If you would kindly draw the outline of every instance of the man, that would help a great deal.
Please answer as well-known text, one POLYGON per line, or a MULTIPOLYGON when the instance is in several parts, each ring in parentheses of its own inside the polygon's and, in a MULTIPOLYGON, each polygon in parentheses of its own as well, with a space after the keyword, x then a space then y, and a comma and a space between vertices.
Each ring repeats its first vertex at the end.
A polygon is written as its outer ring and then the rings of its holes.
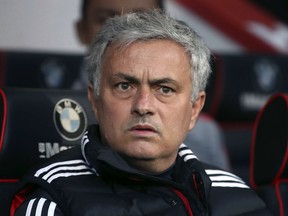
POLYGON ((163 8, 162 4, 162 0, 123 0, 119 1, 111 0, 83 0, 81 6, 81 14, 80 19, 76 22, 76 26, 77 34, 79 39, 82 44, 88 47, 90 45, 96 34, 108 18, 113 17, 116 15, 122 15, 134 11, 144 11, 148 9, 154 8, 158 8, 162 9, 163 8))
POLYGON ((210 52, 198 35, 185 24, 154 10, 143 13, 134 13, 110 19, 99 33, 91 46, 87 60, 87 66, 89 74, 89 83, 88 96, 99 125, 92 125, 83 136, 81 147, 73 148, 58 154, 45 164, 33 171, 22 180, 23 188, 15 197, 11 215, 57 215, 79 215, 83 216, 88 215, 143 215, 147 216, 158 215, 195 215, 242 215, 269 215, 263 203, 248 186, 233 174, 202 164, 188 148, 182 143, 187 132, 193 128, 205 100, 205 86, 210 73, 209 59, 210 52), (15 207, 21 203, 14 214, 15 207))
MULTIPOLYGON (((116 15, 122 15, 134 11, 143 11, 154 8, 163 9, 162 0, 120 0, 81 0, 81 11, 79 20, 75 23, 75 27, 77 35, 79 42, 83 45, 88 49, 94 38, 96 34, 103 25, 107 19, 116 15)), ((88 80, 85 71, 83 70, 78 80, 76 80, 72 87, 75 89, 86 89, 88 85, 88 80)))
MULTIPOLYGON (((88 48, 100 28, 108 18, 113 17, 116 15, 122 15, 132 11, 144 11, 153 8, 164 9, 163 0, 120 0, 83 0, 81 6, 81 13, 80 18, 75 25, 78 38, 81 43, 88 48)), ((193 131, 188 133, 185 143, 190 146, 199 159, 206 162, 227 170, 231 169, 226 149, 225 148, 225 143, 222 131, 218 124, 212 119, 202 114, 198 120, 197 124, 193 131)), ((80 73, 80 77, 75 82, 72 89, 86 89, 89 83, 87 78, 86 71, 83 69, 80 73)))

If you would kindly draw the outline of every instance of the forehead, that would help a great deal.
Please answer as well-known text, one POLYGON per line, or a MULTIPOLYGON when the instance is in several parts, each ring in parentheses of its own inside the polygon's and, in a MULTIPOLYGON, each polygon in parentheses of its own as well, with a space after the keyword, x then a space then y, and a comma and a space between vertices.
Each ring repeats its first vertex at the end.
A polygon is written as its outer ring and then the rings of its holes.
POLYGON ((166 56, 170 56, 174 55, 174 57, 179 57, 179 56, 187 58, 187 56, 184 48, 176 42, 168 39, 150 39, 152 40, 145 41, 137 40, 127 45, 122 45, 117 43, 117 40, 116 42, 112 42, 107 48, 107 52, 113 53, 116 55, 114 56, 123 57, 124 54, 124 56, 129 58, 133 56, 139 57, 140 56, 156 56, 160 58, 164 58, 166 56))
POLYGON ((97 11, 105 10, 109 10, 120 13, 121 14, 127 13, 131 11, 138 11, 145 10, 151 8, 159 8, 159 5, 157 0, 89 0, 87 6, 88 11, 99 10, 97 11))
POLYGON ((107 49, 103 57, 103 66, 104 74, 106 73, 105 69, 111 72, 114 71, 124 70, 128 72, 129 71, 132 73, 142 71, 149 71, 154 74, 160 71, 169 74, 169 73, 174 74, 177 70, 177 74, 182 72, 186 74, 190 74, 190 63, 189 58, 186 53, 184 48, 175 42, 170 40, 153 40, 149 41, 137 41, 125 47, 120 47, 119 44, 112 43, 107 49))

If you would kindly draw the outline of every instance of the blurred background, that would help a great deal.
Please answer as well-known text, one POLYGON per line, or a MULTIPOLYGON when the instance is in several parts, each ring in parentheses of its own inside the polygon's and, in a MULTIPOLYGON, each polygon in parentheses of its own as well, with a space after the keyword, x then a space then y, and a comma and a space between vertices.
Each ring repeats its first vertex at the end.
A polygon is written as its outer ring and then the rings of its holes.
MULTIPOLYGON (((235 1, 221 0, 214 2, 207 0, 202 1, 182 0, 164 0, 165 6, 168 12, 186 21, 204 37, 210 48, 218 52, 236 53, 246 51, 275 52, 288 53, 287 42, 287 1, 281 0, 276 1, 266 0, 242 0, 235 1), (256 39, 261 40, 256 43, 256 39)), ((46 1, 24 0, 26 1, 8 0, 0 0, 0 25, 1 29, 0 44, 0 49, 19 50, 83 53, 84 49, 77 40, 73 24, 78 20, 80 9, 80 0, 63 0, 59 2, 55 0, 46 1)))
MULTIPOLYGON (((249 178, 250 149, 253 133, 253 126, 257 114, 269 97, 276 92, 288 92, 288 61, 287 57, 288 49, 287 1, 257 0, 166 0, 163 5, 168 13, 185 21, 201 35, 213 52, 215 58, 212 63, 214 72, 207 89, 208 96, 204 111, 219 123, 224 132, 225 147, 231 163, 231 169, 248 182, 249 178)), ((80 15, 80 0, 53 0, 45 1, 27 0, 23 1, 15 0, 0 0, 0 87, 42 88, 73 89, 75 80, 81 76, 78 72, 82 70, 82 59, 86 49, 78 40, 76 34, 74 26, 80 15)))
POLYGON ((7 50, 14 50, 18 51, 23 50, 51 52, 61 52, 82 53, 84 49, 80 45, 77 40, 74 30, 74 24, 79 16, 80 6, 80 0, 68 0, 58 1, 56 0, 46 1, 24 0, 26 1, 8 0, 0 0, 0 25, 1 29, 0 42, 0 48, 7 50))

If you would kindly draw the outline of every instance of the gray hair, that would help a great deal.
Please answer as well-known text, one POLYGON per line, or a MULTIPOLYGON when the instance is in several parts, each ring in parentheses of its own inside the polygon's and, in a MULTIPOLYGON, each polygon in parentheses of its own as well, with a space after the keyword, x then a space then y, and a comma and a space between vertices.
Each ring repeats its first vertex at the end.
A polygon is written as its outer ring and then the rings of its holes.
POLYGON ((90 48, 88 55, 86 59, 89 81, 94 87, 95 91, 95 95, 99 95, 103 56, 108 46, 112 43, 119 45, 119 47, 128 47, 132 42, 164 39, 174 41, 185 49, 187 55, 190 60, 192 90, 191 95, 191 100, 194 101, 198 98, 199 91, 205 90, 209 76, 211 72, 210 61, 211 52, 207 47, 201 37, 186 24, 182 21, 174 19, 163 12, 154 9, 143 12, 138 12, 112 18, 108 19, 106 23, 98 33, 90 48))

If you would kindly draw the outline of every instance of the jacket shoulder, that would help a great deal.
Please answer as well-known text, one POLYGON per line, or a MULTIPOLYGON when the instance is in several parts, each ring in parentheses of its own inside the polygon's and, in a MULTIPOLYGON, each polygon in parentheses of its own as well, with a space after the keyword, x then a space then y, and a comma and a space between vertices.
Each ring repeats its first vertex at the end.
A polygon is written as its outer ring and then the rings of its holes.
POLYGON ((211 210, 212 215, 217 215, 221 216, 226 215, 253 215, 258 216, 271 215, 268 211, 265 204, 258 196, 256 192, 252 189, 238 176, 230 172, 208 165, 204 164, 205 171, 211 181, 211 189, 209 198, 211 210))
POLYGON ((52 157, 44 163, 41 164, 32 169, 24 179, 28 179, 34 182, 39 182, 43 181, 46 183, 50 184, 58 179, 65 178, 65 181, 71 177, 94 174, 93 172, 86 162, 81 153, 81 149, 77 147, 72 148, 64 151, 52 157))
MULTIPOLYGON (((25 208, 25 201, 27 205, 32 201, 28 198, 33 195, 35 191, 42 189, 46 191, 49 196, 53 197, 53 201, 63 207, 66 207, 61 196, 60 189, 64 186, 69 186, 74 180, 80 181, 88 176, 95 176, 93 171, 87 164, 81 153, 81 149, 77 147, 73 147, 73 148, 66 150, 55 155, 50 158, 44 162, 37 165, 30 170, 18 183, 17 190, 12 201, 12 205, 16 208, 23 204, 21 208, 25 208)), ((35 197, 31 200, 37 199, 42 200, 47 198, 44 197, 35 197)), ((51 203, 52 207, 55 204, 51 203)))

